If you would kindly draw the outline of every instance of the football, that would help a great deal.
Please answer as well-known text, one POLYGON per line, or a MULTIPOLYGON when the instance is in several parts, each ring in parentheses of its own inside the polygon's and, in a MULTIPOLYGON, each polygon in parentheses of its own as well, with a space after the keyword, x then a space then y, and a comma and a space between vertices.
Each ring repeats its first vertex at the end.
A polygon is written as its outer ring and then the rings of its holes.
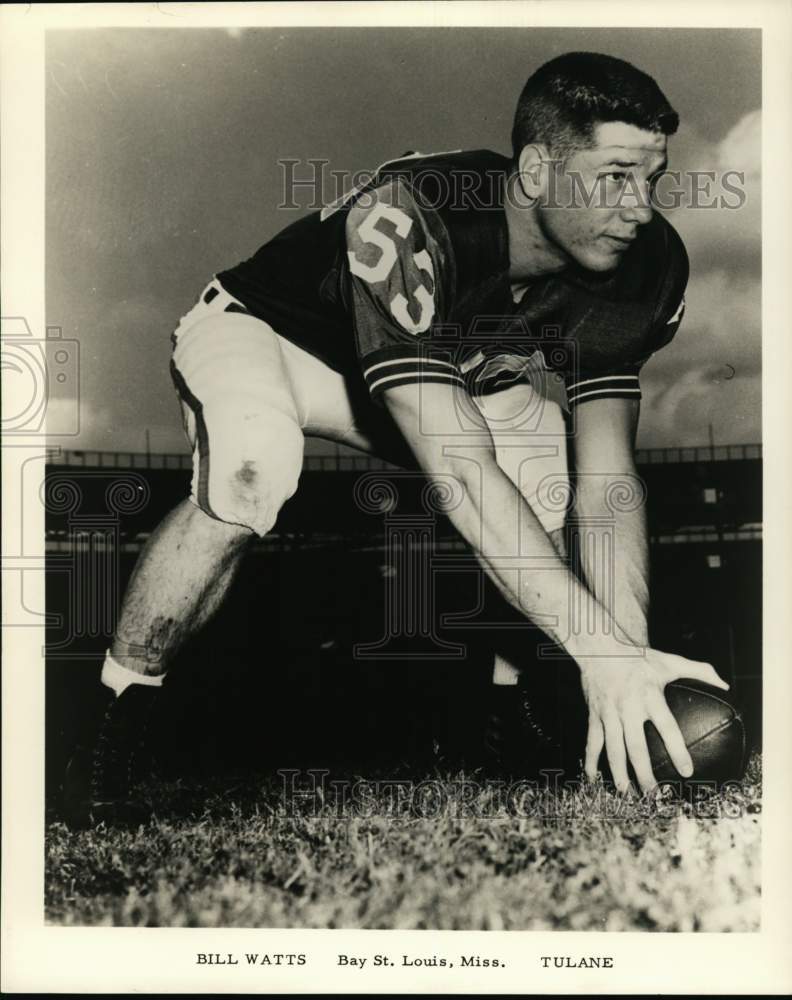
MULTIPOLYGON (((724 782, 742 779, 747 765, 747 739, 741 714, 721 691, 709 685, 690 680, 670 682, 665 688, 666 701, 678 725, 692 758, 694 772, 689 782, 724 782)), ((581 689, 577 667, 561 660, 557 670, 532 672, 521 679, 522 714, 536 728, 536 719, 540 720, 542 732, 549 738, 546 746, 530 754, 531 758, 539 756, 541 767, 559 768, 569 777, 576 777, 582 768, 585 749, 588 713, 581 689)), ((645 727, 648 748, 654 775, 658 782, 685 782, 672 763, 657 729, 647 720, 645 727)), ((604 748, 599 762, 604 778, 613 780, 604 748)), ((628 762, 629 776, 637 788, 636 778, 628 762)), ((525 760, 527 772, 529 763, 536 766, 536 760, 525 760)))
MULTIPOLYGON (((718 689, 692 681, 683 680, 670 683, 664 688, 667 703, 678 724, 692 759, 694 770, 691 782, 722 782, 741 779, 745 772, 747 752, 746 733, 741 715, 718 689)), ((650 721, 645 726, 648 747, 653 770, 658 782, 683 780, 673 765, 657 730, 650 721)))

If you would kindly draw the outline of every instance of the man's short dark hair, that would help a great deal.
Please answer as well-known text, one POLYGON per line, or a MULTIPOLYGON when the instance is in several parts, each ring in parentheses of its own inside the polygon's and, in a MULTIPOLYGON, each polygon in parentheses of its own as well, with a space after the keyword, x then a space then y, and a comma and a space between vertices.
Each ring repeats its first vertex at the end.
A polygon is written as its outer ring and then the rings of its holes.
POLYGON ((564 159, 577 150, 591 146, 595 125, 607 122, 620 121, 651 131, 674 134, 680 119, 652 77, 623 60, 598 53, 572 52, 560 56, 542 65, 526 82, 518 102, 512 134, 513 155, 516 161, 525 145, 539 142, 547 146, 552 157, 564 159))

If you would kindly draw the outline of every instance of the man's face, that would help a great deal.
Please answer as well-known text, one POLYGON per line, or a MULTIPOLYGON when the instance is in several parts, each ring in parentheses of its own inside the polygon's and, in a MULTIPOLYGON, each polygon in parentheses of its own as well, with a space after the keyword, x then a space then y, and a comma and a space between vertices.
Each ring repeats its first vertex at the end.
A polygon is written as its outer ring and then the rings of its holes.
POLYGON ((616 268, 641 226, 652 218, 650 195, 653 178, 666 167, 666 136, 621 122, 609 122, 595 126, 593 147, 575 152, 563 163, 550 164, 547 196, 539 207, 539 223, 545 237, 562 258, 593 271, 605 272, 616 268))

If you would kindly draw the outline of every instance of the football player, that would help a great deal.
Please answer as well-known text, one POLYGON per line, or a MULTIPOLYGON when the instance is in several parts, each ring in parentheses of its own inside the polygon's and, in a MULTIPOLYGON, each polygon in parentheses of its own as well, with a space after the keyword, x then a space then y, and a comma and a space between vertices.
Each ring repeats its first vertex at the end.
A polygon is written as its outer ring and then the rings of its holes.
MULTIPOLYGON (((688 265, 683 245, 671 225, 651 209, 651 188, 666 166, 667 138, 677 130, 678 117, 653 79, 623 60, 592 53, 570 53, 551 60, 530 76, 517 103, 510 158, 486 151, 405 156, 382 166, 367 184, 280 232, 249 259, 216 275, 174 332, 172 370, 195 460, 191 494, 160 523, 139 557, 101 675, 111 699, 87 778, 70 771, 65 787, 71 818, 116 821, 145 817, 130 785, 130 770, 149 709, 174 655, 221 604, 249 542, 270 532, 282 505, 298 487, 305 436, 317 435, 416 466, 431 480, 457 483, 459 495, 447 514, 505 600, 543 631, 577 663, 589 714, 584 770, 593 778, 603 747, 617 788, 629 787, 628 761, 644 791, 654 786, 643 723, 653 721, 679 774, 692 774, 691 758, 663 695, 665 684, 682 676, 727 688, 711 666, 650 648, 647 627, 648 592, 647 533, 642 503, 611 503, 612 487, 637 484, 633 455, 643 363, 673 338, 682 316, 688 265), (564 547, 565 503, 557 498, 567 476, 567 440, 575 471, 574 512, 578 520, 614 525, 611 574, 584 552, 579 575, 568 569, 564 547), (592 626, 581 630, 574 616, 582 606, 592 626)), ((500 688, 514 687, 517 664, 497 655, 493 680, 500 688)), ((553 670, 552 658, 532 669, 553 670)))

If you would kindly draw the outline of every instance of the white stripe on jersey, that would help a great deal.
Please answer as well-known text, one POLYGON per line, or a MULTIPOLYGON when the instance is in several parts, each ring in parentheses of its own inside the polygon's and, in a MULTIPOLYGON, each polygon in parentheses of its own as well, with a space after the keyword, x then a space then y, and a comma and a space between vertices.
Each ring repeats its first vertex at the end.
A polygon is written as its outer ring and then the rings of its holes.
POLYGON ((574 395, 570 395, 568 401, 570 404, 575 403, 584 398, 598 395, 612 398, 612 392, 627 393, 640 395, 641 391, 639 387, 630 388, 628 387, 615 388, 610 390, 606 388, 585 392, 574 395))
POLYGON ((423 375, 429 377, 433 380, 440 379, 446 380, 464 387, 464 383, 460 376, 448 373, 434 372, 422 372, 421 370, 405 371, 395 375, 381 377, 369 383, 370 392, 386 383, 399 379, 410 378, 417 382, 428 380, 414 377, 423 375))
POLYGON ((379 362, 364 370, 364 375, 367 376, 372 372, 385 366, 415 364, 424 365, 438 365, 449 368, 456 372, 456 366, 449 362, 439 359, 421 358, 417 359, 413 356, 405 358, 379 362))
POLYGON ((597 378, 584 380, 574 383, 570 383, 567 390, 573 390, 580 386, 592 384, 605 381, 610 382, 620 380, 635 380, 638 376, 634 374, 631 375, 613 376, 605 376, 597 378))

